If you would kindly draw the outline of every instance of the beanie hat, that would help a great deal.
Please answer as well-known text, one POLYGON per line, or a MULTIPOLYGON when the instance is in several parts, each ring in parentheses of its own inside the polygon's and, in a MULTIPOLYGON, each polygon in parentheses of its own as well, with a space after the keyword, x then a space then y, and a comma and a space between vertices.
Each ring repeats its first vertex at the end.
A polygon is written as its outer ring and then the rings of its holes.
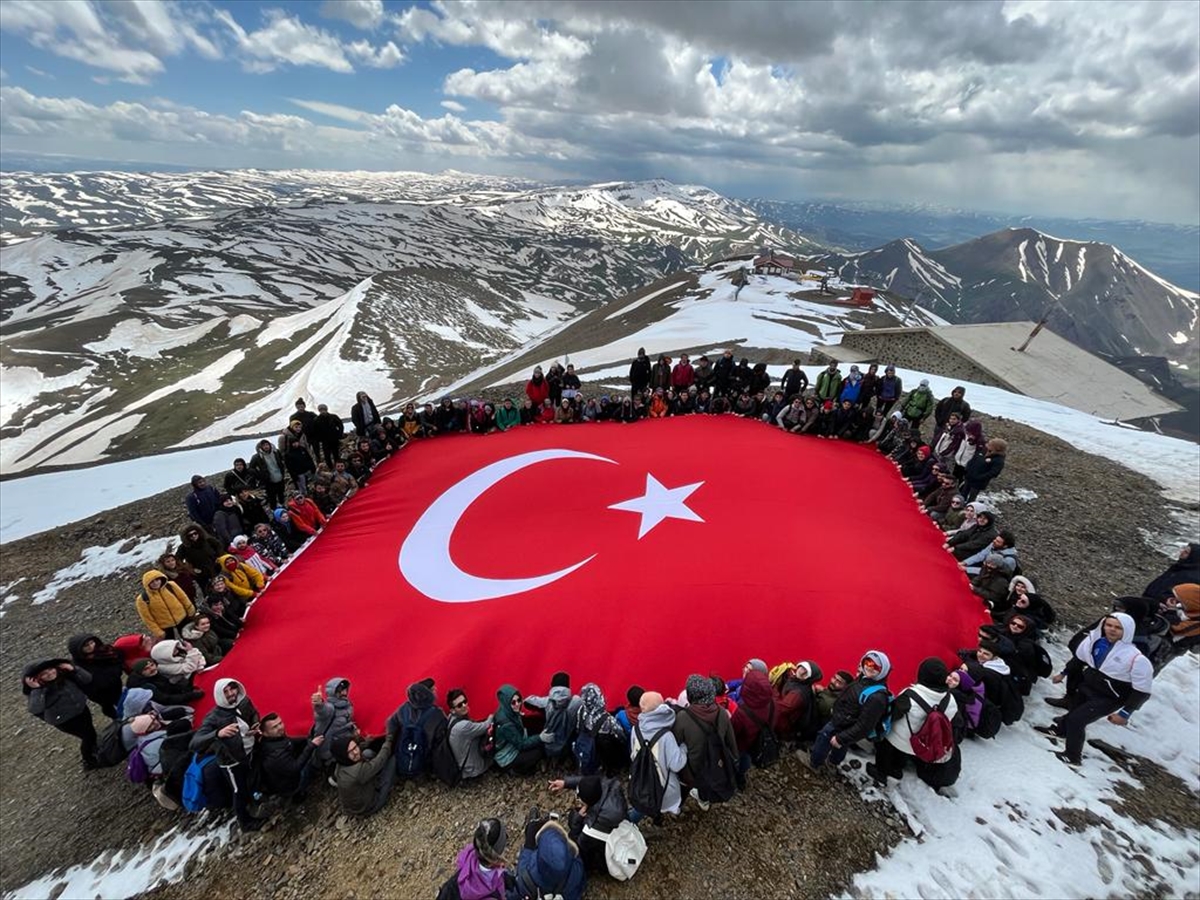
POLYGON ((756 658, 751 658, 748 663, 750 668, 764 674, 768 674, 768 666, 762 659, 756 658))
POLYGON ((435 679, 431 677, 427 677, 419 681, 418 683, 431 690, 435 687, 435 679))
POLYGON ((486 866, 492 866, 502 861, 503 854, 507 846, 507 832, 503 822, 495 818, 489 818, 480 822, 475 831, 473 838, 473 845, 480 862, 486 866))
POLYGON ((715 690, 711 679, 699 674, 692 674, 687 678, 686 687, 687 698, 689 705, 703 705, 712 704, 715 700, 715 690))
POLYGON ((931 449, 929 445, 923 444, 918 447, 918 451, 924 451, 928 456, 931 452, 931 449))
POLYGON ((147 666, 154 662, 152 659, 146 658, 137 661, 132 664, 131 669, 132 673, 141 675, 147 666))
POLYGON ((928 379, 922 379, 918 386, 927 388, 930 386, 928 379))
POLYGON ((989 553, 984 560, 985 565, 988 565, 996 568, 1000 568, 1004 566, 1005 559, 1004 556, 998 553, 989 553))
POLYGON ((979 642, 979 649, 986 650, 995 656, 999 656, 999 651, 1000 647, 998 642, 989 638, 979 642))
POLYGON ((154 725, 156 717, 151 714, 142 714, 132 718, 129 723, 132 733, 139 736, 144 735, 151 731, 154 725))
POLYGON ((847 684, 848 684, 854 680, 854 675, 845 669, 836 671, 835 675, 839 677, 847 684))
POLYGON ((638 706, 645 690, 640 686, 636 685, 632 685, 627 691, 626 696, 628 704, 632 706, 638 706))
POLYGON ((600 776, 586 776, 581 778, 577 788, 577 796, 586 804, 590 807, 601 800, 602 792, 602 784, 600 776))
POLYGON ((568 673, 564 671, 558 671, 552 676, 550 684, 552 688, 555 687, 570 687, 570 677, 568 673))
POLYGON ((334 760, 339 764, 345 766, 354 765, 348 754, 348 748, 350 744, 354 739, 353 734, 348 732, 344 732, 335 736, 330 743, 330 753, 334 760))
POLYGON ((655 709, 664 703, 664 699, 661 693, 654 691, 645 691, 639 701, 639 705, 641 712, 648 712, 655 709))
POLYGON ((948 675, 948 669, 944 662, 936 657, 929 657, 922 661, 918 669, 917 683, 922 686, 940 692, 945 690, 945 682, 948 675))

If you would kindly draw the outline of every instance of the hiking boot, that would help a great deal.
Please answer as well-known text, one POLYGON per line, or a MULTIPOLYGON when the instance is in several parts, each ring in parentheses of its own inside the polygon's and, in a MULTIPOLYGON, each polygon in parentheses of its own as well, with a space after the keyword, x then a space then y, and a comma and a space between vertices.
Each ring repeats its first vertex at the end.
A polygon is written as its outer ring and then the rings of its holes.
POLYGON ((1037 726, 1033 726, 1034 730, 1040 733, 1055 739, 1059 738, 1060 736, 1058 732, 1054 726, 1038 725, 1037 726))
POLYGON ((1065 752, 1054 752, 1055 757, 1066 764, 1077 769, 1082 764, 1081 759, 1073 759, 1065 752))
POLYGON ((697 789, 693 787, 689 792, 689 794, 696 802, 699 807, 702 811, 708 811, 712 804, 708 801, 702 800, 697 789))
POLYGON ((887 775, 882 771, 872 762, 868 762, 865 767, 865 771, 871 778, 876 787, 885 787, 887 783, 887 775))
POLYGON ((1045 702, 1049 705, 1061 709, 1069 709, 1069 699, 1066 697, 1046 697, 1045 702))

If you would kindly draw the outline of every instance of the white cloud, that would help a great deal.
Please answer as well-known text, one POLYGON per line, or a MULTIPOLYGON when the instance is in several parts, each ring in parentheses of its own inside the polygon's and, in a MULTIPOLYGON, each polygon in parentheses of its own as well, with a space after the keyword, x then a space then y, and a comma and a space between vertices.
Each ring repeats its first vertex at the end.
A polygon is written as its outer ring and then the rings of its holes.
POLYGON ((461 114, 466 111, 466 107, 462 104, 456 101, 450 100, 443 100, 440 104, 442 107, 452 112, 461 114))
POLYGON ((385 69, 392 68, 404 61, 404 53, 391 40, 377 49, 367 41, 361 40, 352 43, 347 46, 347 52, 357 60, 370 67, 385 69))
POLYGON ((319 14, 323 17, 345 21, 363 30, 374 30, 384 23, 385 13, 382 0, 323 0, 319 8, 319 14))
POLYGON ((391 68, 403 62, 404 53, 391 41, 377 48, 365 39, 346 44, 337 36, 278 9, 264 11, 264 27, 249 32, 240 25, 228 10, 216 10, 214 14, 227 28, 236 44, 246 70, 255 73, 269 72, 287 65, 318 67, 345 74, 354 72, 353 59, 367 66, 377 68, 391 68))
POLYGON ((342 105, 320 101, 288 98, 290 103, 313 112, 333 118, 352 123, 365 123, 370 121, 372 115, 367 112, 342 105))

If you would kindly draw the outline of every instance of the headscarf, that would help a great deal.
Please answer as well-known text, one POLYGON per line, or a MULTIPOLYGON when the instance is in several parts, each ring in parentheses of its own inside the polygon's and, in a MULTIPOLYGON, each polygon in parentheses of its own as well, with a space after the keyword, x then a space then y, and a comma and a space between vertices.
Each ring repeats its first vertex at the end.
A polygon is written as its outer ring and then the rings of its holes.
POLYGON ((686 684, 686 692, 689 705, 701 706, 715 703, 715 688, 711 678, 698 674, 693 674, 688 677, 686 684))
POLYGON ((583 730, 590 732, 603 722, 607 714, 605 699, 601 690, 596 684, 589 682, 582 687, 580 694, 581 701, 580 722, 583 730))

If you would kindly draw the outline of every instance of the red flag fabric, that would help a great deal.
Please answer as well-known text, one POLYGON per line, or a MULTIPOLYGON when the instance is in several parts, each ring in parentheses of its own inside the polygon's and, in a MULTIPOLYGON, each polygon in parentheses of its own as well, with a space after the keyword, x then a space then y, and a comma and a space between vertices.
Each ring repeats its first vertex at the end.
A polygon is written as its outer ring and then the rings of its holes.
POLYGON ((612 423, 523 427, 484 438, 464 435, 416 441, 376 470, 369 484, 342 506, 325 529, 270 585, 249 613, 245 630, 226 660, 197 679, 207 690, 219 676, 241 680, 260 711, 277 710, 296 733, 311 723, 310 694, 333 676, 349 678, 359 727, 378 732, 413 680, 435 677, 440 701, 453 686, 466 688, 478 717, 491 710, 499 685, 513 682, 523 693, 546 693, 552 672, 567 670, 574 689, 595 680, 615 706, 631 683, 677 696, 691 672, 737 678, 746 659, 816 661, 827 673, 856 667, 865 649, 881 649, 892 658, 894 689, 909 684, 921 659, 934 654, 951 663, 958 648, 973 646, 984 608, 892 464, 872 448, 792 435, 757 422, 727 415, 679 417, 627 425, 612 423))

